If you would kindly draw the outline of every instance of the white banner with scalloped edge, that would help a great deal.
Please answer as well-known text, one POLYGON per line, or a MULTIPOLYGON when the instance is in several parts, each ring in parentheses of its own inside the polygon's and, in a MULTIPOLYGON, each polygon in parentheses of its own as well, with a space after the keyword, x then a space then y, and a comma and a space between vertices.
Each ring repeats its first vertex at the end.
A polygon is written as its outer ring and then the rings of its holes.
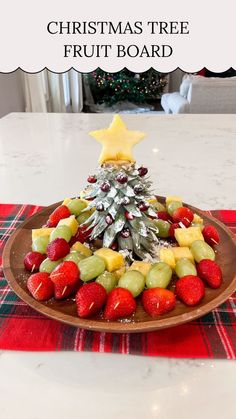
POLYGON ((120 0, 116 2, 109 0, 102 0, 95 2, 91 0, 81 1, 69 0, 61 2, 55 0, 35 2, 26 0, 19 2, 2 4, 0 32, 0 72, 11 72, 19 67, 28 72, 37 72, 45 68, 55 72, 63 72, 73 68, 81 72, 90 72, 98 67, 110 72, 116 72, 125 67, 134 72, 142 72, 152 67, 160 72, 171 72, 178 67, 187 72, 195 72, 205 67, 214 72, 222 72, 231 67, 236 68, 236 50, 235 46, 236 34, 235 24, 236 6, 235 0, 226 0, 222 3, 210 0, 206 1, 172 0, 166 1, 150 0, 139 2, 131 0, 120 0))

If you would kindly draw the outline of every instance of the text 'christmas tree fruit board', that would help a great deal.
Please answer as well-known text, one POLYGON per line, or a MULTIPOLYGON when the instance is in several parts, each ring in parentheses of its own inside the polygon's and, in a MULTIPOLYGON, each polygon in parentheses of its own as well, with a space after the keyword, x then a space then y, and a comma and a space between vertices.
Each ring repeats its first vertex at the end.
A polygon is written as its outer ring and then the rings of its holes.
POLYGON ((109 128, 90 133, 103 146, 99 161, 100 167, 96 174, 89 174, 86 188, 75 198, 67 198, 63 202, 51 205, 22 223, 9 239, 4 250, 3 259, 4 272, 9 283, 19 297, 41 313, 71 325, 93 330, 115 332, 136 332, 153 330, 178 325, 202 316, 226 300, 236 290, 236 278, 235 239, 229 230, 220 222, 197 209, 183 203, 180 197, 156 197, 151 190, 152 183, 148 176, 148 169, 142 166, 136 167, 132 151, 133 146, 144 138, 144 133, 137 131, 129 131, 119 116, 115 115, 109 128))

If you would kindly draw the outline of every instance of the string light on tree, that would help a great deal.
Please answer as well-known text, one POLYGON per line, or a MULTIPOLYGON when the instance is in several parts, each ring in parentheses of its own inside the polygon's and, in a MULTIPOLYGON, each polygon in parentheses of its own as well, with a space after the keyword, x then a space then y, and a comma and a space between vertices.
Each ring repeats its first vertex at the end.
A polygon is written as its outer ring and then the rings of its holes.
POLYGON ((141 104, 150 101, 156 101, 161 95, 166 85, 167 81, 165 75, 152 69, 140 74, 132 72, 126 69, 116 73, 108 73, 98 69, 88 76, 89 78, 91 89, 96 103, 104 103, 111 106, 118 102, 128 101, 141 104))

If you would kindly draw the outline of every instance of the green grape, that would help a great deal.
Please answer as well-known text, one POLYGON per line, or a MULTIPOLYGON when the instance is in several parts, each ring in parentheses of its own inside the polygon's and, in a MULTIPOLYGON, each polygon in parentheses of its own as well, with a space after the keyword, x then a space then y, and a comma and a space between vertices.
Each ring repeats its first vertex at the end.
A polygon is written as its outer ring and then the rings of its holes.
POLYGON ((108 293, 117 285, 118 280, 114 274, 106 271, 105 272, 98 276, 96 280, 96 282, 97 282, 103 286, 106 290, 107 294, 108 293))
POLYGON ((40 252, 38 253, 46 254, 47 244, 48 246, 49 240, 49 236, 39 236, 33 241, 32 246, 32 250, 35 251, 40 252))
POLYGON ((141 273, 141 272, 134 270, 130 271, 128 271, 124 274, 123 274, 119 280, 118 285, 119 287, 128 289, 132 294, 134 298, 138 296, 144 290, 145 284, 145 278, 141 273))
POLYGON ((63 261, 72 261, 78 265, 79 262, 85 258, 85 256, 81 255, 81 254, 74 250, 71 250, 69 254, 64 257, 63 261))
POLYGON ((72 215, 78 216, 88 205, 85 201, 78 198, 75 198, 69 202, 67 206, 70 211, 72 215))
POLYGON ((189 275, 197 275, 197 273, 196 269, 194 265, 189 259, 185 258, 182 258, 177 261, 175 268, 176 275, 180 278, 189 275))
POLYGON ((40 272, 44 272, 51 273, 61 262, 61 260, 56 261, 52 261, 48 258, 46 258, 41 264, 39 270, 40 272))
POLYGON ((191 251, 196 262, 199 263, 201 260, 206 259, 215 260, 215 253, 213 249, 205 242, 201 240, 197 240, 193 242, 190 248, 191 251))
POLYGON ((158 211, 166 211, 166 209, 164 205, 157 201, 158 202, 156 202, 153 204, 152 204, 154 208, 158 211))
POLYGON ((94 255, 80 261, 78 265, 80 272, 80 279, 85 282, 89 281, 96 278, 97 277, 102 274, 105 270, 105 263, 104 261, 101 257, 94 255))
POLYGON ((77 217, 77 220, 79 224, 79 225, 85 223, 91 215, 91 212, 90 211, 86 211, 82 213, 77 217))
POLYGON ((62 238, 69 242, 72 236, 71 229, 66 225, 60 225, 62 226, 58 226, 51 232, 50 237, 50 242, 56 239, 57 238, 62 238))
POLYGON ((157 237, 163 238, 167 238, 169 235, 170 223, 161 219, 156 219, 158 220, 153 220, 153 221, 155 225, 158 229, 157 237))
POLYGON ((154 264, 150 270, 147 275, 146 282, 146 286, 149 288, 154 288, 158 287, 162 288, 166 288, 169 284, 171 280, 172 276, 172 270, 168 264, 164 262, 159 262, 154 264))
POLYGON ((181 202, 177 201, 174 201, 170 202, 167 206, 167 212, 172 216, 175 210, 178 208, 182 207, 184 205, 181 202))

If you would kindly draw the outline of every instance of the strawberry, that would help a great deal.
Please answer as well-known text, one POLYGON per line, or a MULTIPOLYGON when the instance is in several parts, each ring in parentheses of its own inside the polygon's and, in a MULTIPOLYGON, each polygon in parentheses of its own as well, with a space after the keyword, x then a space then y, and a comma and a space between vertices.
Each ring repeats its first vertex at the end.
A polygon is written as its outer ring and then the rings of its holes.
POLYGON ((56 261, 66 256, 70 251, 70 247, 66 240, 62 238, 56 238, 56 239, 50 242, 47 247, 47 255, 50 260, 55 261, 56 261))
POLYGON ((67 206, 63 205, 57 207, 49 217, 47 224, 48 227, 56 227, 61 219, 67 218, 70 217, 71 214, 67 206))
POLYGON ((124 288, 119 288, 119 287, 112 290, 108 295, 107 301, 104 312, 104 318, 108 320, 114 320, 127 317, 131 315, 135 312, 136 308, 136 302, 133 296, 129 290, 124 288))
POLYGON ((175 229, 180 228, 180 225, 177 223, 173 223, 170 225, 169 232, 169 237, 174 238, 175 238, 174 233, 175 233, 175 229))
POLYGON ((185 227, 189 227, 191 223, 193 220, 194 216, 193 212, 189 209, 185 207, 179 207, 174 211, 172 216, 174 223, 180 223, 184 224, 185 227))
POLYGON ((74 284, 70 285, 61 285, 57 283, 54 283, 54 296, 56 300, 60 300, 65 299, 71 296, 76 293, 82 284, 83 284, 82 281, 78 281, 74 284))
POLYGON ((32 273, 38 271, 41 263, 46 257, 46 256, 38 252, 34 251, 26 254, 26 255, 24 258, 24 265, 26 270, 31 272, 32 273))
POLYGON ((89 240, 92 230, 92 228, 88 228, 88 226, 84 225, 80 225, 82 226, 79 226, 78 230, 75 236, 72 237, 69 243, 71 247, 75 242, 80 241, 78 242, 83 243, 88 240, 89 240))
POLYGON ((86 318, 99 312, 105 303, 107 294, 105 288, 100 284, 96 282, 93 282, 82 286, 77 293, 76 296, 77 312, 79 317, 86 318))
POLYGON ((203 283, 201 279, 198 277, 194 275, 188 275, 179 279, 176 283, 176 289, 175 287, 177 297, 181 300, 187 305, 190 306, 194 306, 197 304, 201 301, 205 294, 205 288, 203 283))
POLYGON ((75 284, 78 281, 80 274, 77 264, 72 261, 65 261, 61 263, 50 273, 50 278, 54 283, 62 286, 71 285, 75 284))
POLYGON ((49 274, 44 272, 39 272, 30 276, 27 281, 27 287, 29 291, 35 299, 41 301, 50 299, 53 296, 54 292, 54 285, 50 278, 49 274))
POLYGON ((171 221, 171 216, 169 215, 167 211, 158 211, 157 213, 158 219, 161 219, 165 221, 171 221))
POLYGON ((174 309, 176 302, 176 298, 173 292, 163 288, 157 288, 159 287, 155 288, 151 288, 144 291, 142 295, 142 302, 144 309, 150 316, 155 317, 166 313, 174 309))
POLYGON ((222 283, 222 272, 220 266, 214 261, 206 259, 200 261, 200 262, 197 266, 197 270, 198 276, 206 282, 210 287, 215 289, 220 287, 222 283))
POLYGON ((208 244, 212 246, 214 245, 218 245, 220 241, 220 238, 218 232, 214 226, 210 225, 205 225, 207 226, 204 226, 202 233, 205 240, 208 244))

